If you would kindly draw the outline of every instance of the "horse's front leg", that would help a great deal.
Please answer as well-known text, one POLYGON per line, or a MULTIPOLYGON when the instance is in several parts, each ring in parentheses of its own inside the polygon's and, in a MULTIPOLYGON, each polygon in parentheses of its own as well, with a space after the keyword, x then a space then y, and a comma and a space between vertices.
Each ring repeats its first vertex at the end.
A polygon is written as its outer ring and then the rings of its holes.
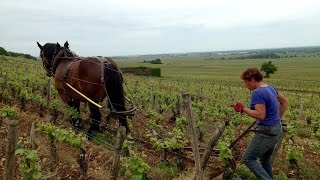
POLYGON ((91 114, 90 112, 91 125, 88 131, 87 136, 89 140, 92 140, 95 136, 100 130, 101 114, 100 109, 96 106, 90 103, 89 106, 89 107, 91 114))
POLYGON ((82 121, 80 114, 80 103, 79 101, 71 100, 69 101, 68 102, 68 106, 73 108, 74 109, 78 112, 78 115, 74 116, 75 115, 71 116, 71 123, 77 131, 81 131, 83 130, 82 121))

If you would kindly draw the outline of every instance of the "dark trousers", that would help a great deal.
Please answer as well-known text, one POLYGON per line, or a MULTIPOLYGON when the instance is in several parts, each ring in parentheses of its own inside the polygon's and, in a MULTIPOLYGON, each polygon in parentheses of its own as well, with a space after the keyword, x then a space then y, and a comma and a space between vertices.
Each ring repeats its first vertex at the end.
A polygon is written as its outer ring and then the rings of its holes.
POLYGON ((270 126, 266 126, 258 125, 258 128, 259 132, 257 132, 254 136, 247 149, 243 157, 243 162, 254 174, 258 179, 265 180, 272 180, 273 178, 271 158, 275 146, 278 142, 280 136, 282 132, 282 128, 281 123, 276 124, 278 125, 270 126), (258 161, 259 158, 260 164, 258 161))

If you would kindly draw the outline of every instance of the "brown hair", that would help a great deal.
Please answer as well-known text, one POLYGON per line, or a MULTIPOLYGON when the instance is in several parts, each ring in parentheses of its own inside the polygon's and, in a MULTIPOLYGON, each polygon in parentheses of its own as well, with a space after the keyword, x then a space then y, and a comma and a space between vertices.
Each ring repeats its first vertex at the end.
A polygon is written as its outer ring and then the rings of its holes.
POLYGON ((263 77, 262 73, 261 72, 258 68, 248 68, 248 69, 244 71, 241 75, 241 79, 243 80, 250 81, 253 79, 258 82, 262 81, 263 77))

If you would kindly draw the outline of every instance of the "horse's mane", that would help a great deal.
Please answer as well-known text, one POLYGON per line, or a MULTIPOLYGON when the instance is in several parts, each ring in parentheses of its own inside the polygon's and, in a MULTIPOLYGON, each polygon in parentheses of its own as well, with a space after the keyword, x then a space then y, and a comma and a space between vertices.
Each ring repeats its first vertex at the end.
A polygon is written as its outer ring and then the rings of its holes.
POLYGON ((75 52, 70 50, 68 41, 67 40, 64 44, 64 48, 68 51, 65 51, 65 55, 68 57, 79 57, 75 52))
POLYGON ((70 58, 70 60, 74 60, 78 59, 76 58, 77 56, 73 53, 72 53, 68 47, 62 47, 58 46, 59 50, 55 56, 53 60, 52 67, 52 72, 54 73, 58 65, 63 58, 67 59, 70 58))

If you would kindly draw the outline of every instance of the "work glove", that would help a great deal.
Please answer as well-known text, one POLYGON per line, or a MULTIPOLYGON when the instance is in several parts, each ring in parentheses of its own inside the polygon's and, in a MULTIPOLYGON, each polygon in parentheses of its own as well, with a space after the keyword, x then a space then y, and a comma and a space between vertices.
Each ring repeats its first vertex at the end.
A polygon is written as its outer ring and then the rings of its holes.
POLYGON ((235 111, 237 112, 241 112, 242 114, 242 111, 243 107, 244 107, 242 103, 238 102, 236 102, 233 106, 235 111))

